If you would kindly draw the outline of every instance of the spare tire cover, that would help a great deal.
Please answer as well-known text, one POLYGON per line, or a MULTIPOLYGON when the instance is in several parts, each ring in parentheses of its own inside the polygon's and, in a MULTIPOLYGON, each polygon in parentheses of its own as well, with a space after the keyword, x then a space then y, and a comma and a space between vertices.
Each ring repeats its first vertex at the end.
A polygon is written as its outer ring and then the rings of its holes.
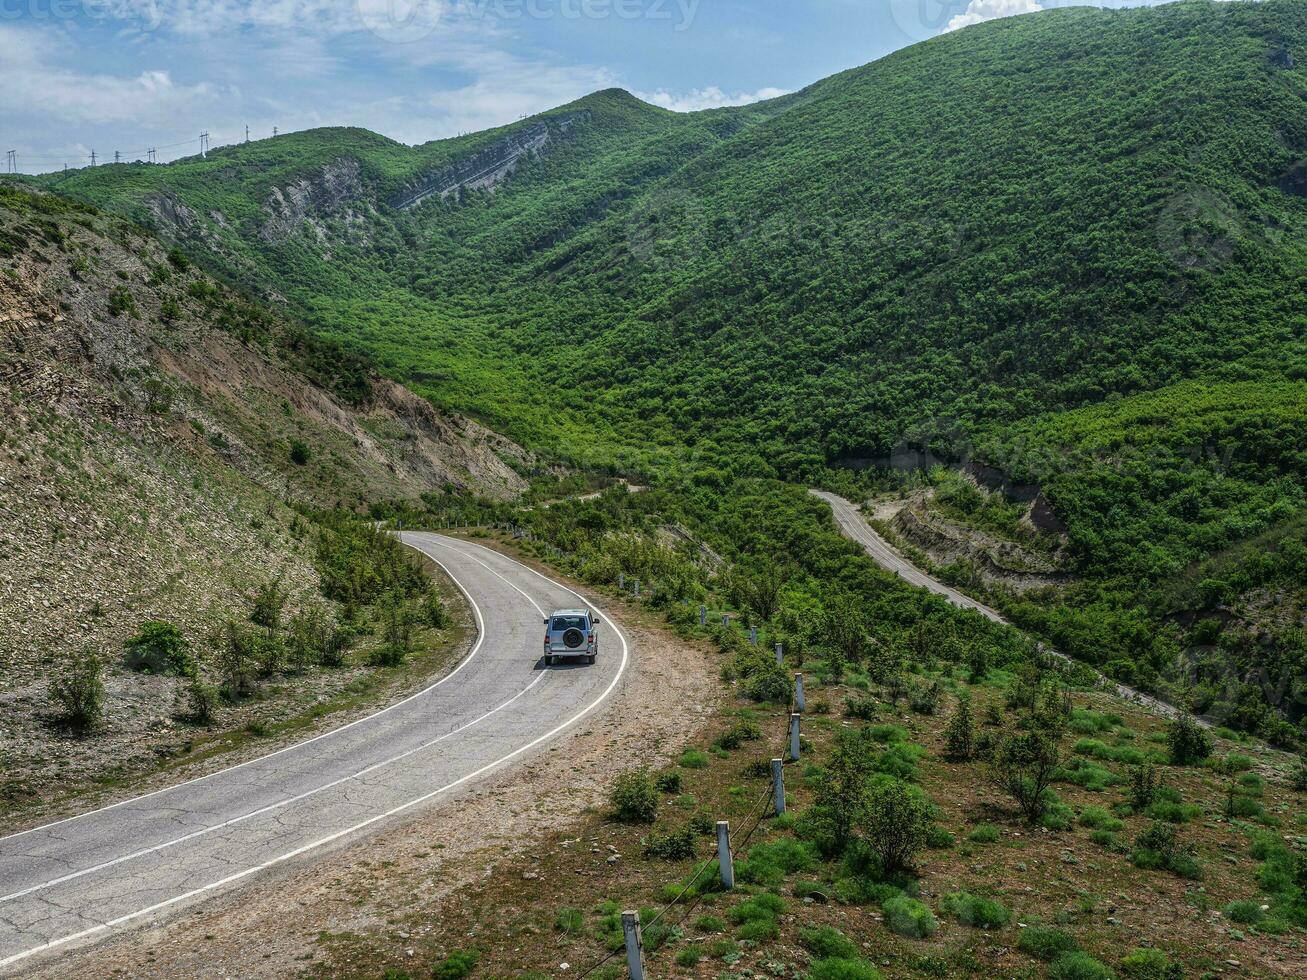
POLYGON ((585 639, 582 631, 574 627, 566 630, 563 635, 563 641, 565 646, 569 648, 575 648, 579 647, 583 644, 585 639))

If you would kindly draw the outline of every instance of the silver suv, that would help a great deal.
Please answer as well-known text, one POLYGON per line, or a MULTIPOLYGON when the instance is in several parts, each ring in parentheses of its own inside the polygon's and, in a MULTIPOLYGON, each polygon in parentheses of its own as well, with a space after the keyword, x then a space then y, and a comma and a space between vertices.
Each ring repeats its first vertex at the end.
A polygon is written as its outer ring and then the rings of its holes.
POLYGON ((600 620, 587 609, 565 609, 555 611, 543 620, 546 630, 544 640, 544 658, 546 665, 552 666, 560 659, 570 657, 583 657, 588 664, 595 664, 598 646, 597 626, 600 620))

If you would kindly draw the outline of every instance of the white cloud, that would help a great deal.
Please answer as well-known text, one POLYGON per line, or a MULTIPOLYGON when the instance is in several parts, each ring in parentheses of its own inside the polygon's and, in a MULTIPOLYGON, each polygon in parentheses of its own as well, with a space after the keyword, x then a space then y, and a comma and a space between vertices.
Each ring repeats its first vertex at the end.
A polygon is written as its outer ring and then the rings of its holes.
POLYGON ((971 0, 965 11, 951 18, 944 29, 947 32, 991 20, 1040 11, 1044 9, 1036 0, 971 0))
POLYGON ((23 111, 74 123, 131 122, 141 124, 164 122, 182 113, 213 104, 220 95, 219 89, 207 83, 188 86, 175 84, 169 71, 151 67, 131 76, 84 72, 55 64, 63 53, 50 36, 19 28, 0 26, 0 61, 6 65, 6 104, 23 111))
POLYGON ((641 99, 651 104, 678 112, 690 112, 708 109, 749 104, 789 94, 788 90, 771 87, 766 87, 751 93, 744 92, 729 94, 716 85, 676 95, 661 89, 652 93, 634 93, 641 99))

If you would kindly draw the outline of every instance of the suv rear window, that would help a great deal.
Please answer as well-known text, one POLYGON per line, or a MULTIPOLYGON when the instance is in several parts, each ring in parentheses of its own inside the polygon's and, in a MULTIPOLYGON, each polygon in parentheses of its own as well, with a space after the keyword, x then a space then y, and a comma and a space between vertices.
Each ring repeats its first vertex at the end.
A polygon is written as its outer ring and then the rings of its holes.
POLYGON ((552 618, 551 631, 563 631, 570 628, 585 630, 587 626, 585 617, 581 616, 561 616, 552 618))

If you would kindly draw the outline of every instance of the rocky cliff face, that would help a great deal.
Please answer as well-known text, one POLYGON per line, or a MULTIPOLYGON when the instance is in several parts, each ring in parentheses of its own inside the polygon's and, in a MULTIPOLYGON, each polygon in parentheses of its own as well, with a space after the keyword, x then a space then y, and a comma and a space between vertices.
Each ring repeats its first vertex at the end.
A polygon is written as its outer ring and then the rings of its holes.
POLYGON ((547 122, 539 120, 481 151, 442 169, 421 175, 407 183, 386 201, 389 206, 402 210, 410 209, 433 197, 443 200, 464 190, 490 190, 512 175, 524 155, 545 153, 551 140, 565 136, 574 127, 588 120, 590 112, 580 112, 547 122))

